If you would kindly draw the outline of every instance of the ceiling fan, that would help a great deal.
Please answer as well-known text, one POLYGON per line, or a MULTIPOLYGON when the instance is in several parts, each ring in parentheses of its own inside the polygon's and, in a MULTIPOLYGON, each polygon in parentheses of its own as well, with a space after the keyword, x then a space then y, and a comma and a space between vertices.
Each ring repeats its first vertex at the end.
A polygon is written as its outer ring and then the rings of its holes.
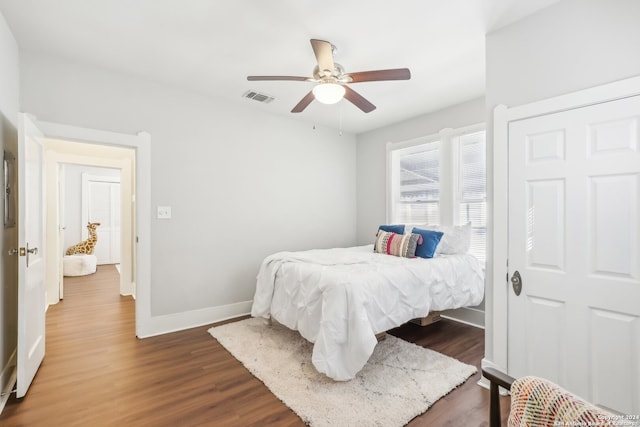
POLYGON ((348 86, 347 84, 374 81, 407 80, 411 77, 409 68, 366 71, 351 73, 345 73, 344 68, 333 60, 333 55, 335 48, 330 42, 311 38, 311 43, 318 65, 314 67, 313 77, 281 76, 248 76, 246 80, 253 81, 305 81, 318 83, 290 112, 295 113, 301 112, 315 99, 322 103, 331 104, 339 102, 343 97, 367 114, 377 107, 348 86))

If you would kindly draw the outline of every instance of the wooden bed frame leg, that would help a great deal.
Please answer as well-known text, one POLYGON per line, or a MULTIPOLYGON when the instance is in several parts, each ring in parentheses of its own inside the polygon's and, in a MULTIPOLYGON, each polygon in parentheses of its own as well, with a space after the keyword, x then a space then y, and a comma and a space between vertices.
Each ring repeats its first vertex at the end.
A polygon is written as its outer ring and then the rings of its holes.
POLYGON ((382 332, 375 335, 375 336, 378 342, 382 341, 387 338, 387 334, 386 332, 382 332))
POLYGON ((435 312, 431 312, 425 317, 410 320, 412 321, 410 322, 417 324, 421 326, 426 326, 437 322, 441 319, 440 312, 433 311, 435 312))

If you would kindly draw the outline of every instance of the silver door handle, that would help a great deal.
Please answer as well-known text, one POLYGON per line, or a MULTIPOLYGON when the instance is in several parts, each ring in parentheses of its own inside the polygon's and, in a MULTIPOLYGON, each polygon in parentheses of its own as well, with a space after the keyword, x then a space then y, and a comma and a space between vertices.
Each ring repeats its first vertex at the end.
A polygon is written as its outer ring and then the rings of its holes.
POLYGON ((29 265, 29 256, 30 254, 37 255, 38 251, 38 249, 37 247, 31 248, 29 248, 29 244, 27 242, 26 249, 26 266, 28 269, 29 265))
POLYGON ((516 270, 512 276, 511 281, 515 295, 519 296, 522 290, 522 279, 520 273, 516 270))

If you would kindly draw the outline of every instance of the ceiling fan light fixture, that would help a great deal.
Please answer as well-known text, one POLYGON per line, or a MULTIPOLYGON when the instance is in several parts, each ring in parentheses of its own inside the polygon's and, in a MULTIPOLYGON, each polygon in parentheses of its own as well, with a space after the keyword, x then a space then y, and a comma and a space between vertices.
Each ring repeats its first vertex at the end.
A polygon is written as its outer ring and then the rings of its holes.
POLYGON ((394 80, 409 80, 411 76, 410 70, 406 68, 363 71, 352 73, 345 73, 344 67, 333 60, 333 54, 336 48, 329 42, 324 40, 310 39, 317 64, 313 70, 313 77, 287 76, 247 76, 248 81, 272 81, 276 80, 293 81, 316 82, 316 86, 301 99, 290 112, 299 113, 303 111, 315 100, 325 104, 335 104, 344 98, 365 113, 370 113, 377 107, 348 86, 351 83, 394 80))
POLYGON ((312 91, 314 96, 316 100, 324 104, 334 104, 340 101, 344 96, 345 92, 345 88, 341 85, 336 83, 329 82, 327 83, 320 83, 315 86, 312 91))

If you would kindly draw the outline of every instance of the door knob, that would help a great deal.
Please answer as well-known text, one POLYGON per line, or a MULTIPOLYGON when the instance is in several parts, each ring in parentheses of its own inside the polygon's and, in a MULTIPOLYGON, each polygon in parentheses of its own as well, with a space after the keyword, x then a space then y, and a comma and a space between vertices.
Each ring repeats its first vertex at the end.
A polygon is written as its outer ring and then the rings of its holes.
POLYGON ((37 255, 38 251, 38 249, 37 247, 31 248, 29 248, 29 244, 27 242, 26 249, 26 266, 28 269, 29 265, 29 256, 30 254, 35 255, 37 255))
POLYGON ((522 279, 520 273, 516 270, 512 276, 511 281, 515 295, 519 296, 522 290, 522 279))

